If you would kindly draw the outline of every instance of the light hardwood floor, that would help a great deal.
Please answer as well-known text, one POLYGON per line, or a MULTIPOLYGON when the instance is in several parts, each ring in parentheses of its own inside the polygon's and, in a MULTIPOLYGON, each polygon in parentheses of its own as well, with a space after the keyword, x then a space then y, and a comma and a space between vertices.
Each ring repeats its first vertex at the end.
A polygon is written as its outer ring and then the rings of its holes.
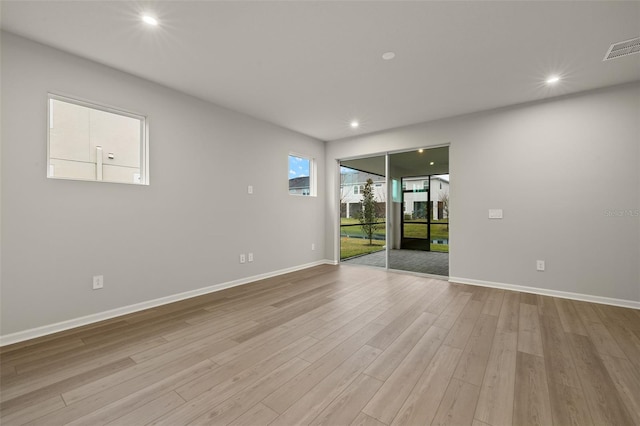
POLYGON ((321 266, 168 305, 1 349, 1 425, 98 425, 181 425, 185 424, 246 425, 492 425, 640 425, 640 311, 459 284, 359 267, 321 266))

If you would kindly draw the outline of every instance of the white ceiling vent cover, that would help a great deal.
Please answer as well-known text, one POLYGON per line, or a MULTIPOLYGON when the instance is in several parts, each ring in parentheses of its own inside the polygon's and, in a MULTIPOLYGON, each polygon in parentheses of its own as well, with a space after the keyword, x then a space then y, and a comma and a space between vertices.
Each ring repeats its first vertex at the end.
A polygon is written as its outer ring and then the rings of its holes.
POLYGON ((608 50, 603 60, 604 61, 610 60, 640 52, 640 37, 612 44, 608 50))

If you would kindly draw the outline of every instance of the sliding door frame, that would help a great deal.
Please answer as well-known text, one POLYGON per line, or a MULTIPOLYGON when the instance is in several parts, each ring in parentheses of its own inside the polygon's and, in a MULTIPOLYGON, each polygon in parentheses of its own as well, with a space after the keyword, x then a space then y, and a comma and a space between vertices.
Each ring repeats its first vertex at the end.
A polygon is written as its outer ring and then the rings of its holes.
MULTIPOLYGON (((336 252, 337 264, 341 263, 340 255, 341 249, 341 231, 340 227, 341 223, 340 211, 341 207, 340 199, 341 187, 340 173, 341 163, 345 161, 385 156, 385 185, 386 189, 385 224, 385 270, 389 270, 389 261, 391 246, 390 241, 390 237, 392 229, 392 222, 391 217, 393 205, 393 179, 390 179, 389 175, 391 167, 391 155, 396 154, 415 151, 422 149, 427 150, 446 147, 450 149, 451 143, 442 144, 405 149, 366 154, 336 159, 336 171, 334 175, 338 177, 335 187, 336 189, 336 198, 337 210, 334 214, 336 215, 337 231, 335 248, 337 248, 336 252)), ((449 175, 450 173, 450 163, 449 165, 449 175)), ((403 213, 401 206, 401 216, 403 213)))

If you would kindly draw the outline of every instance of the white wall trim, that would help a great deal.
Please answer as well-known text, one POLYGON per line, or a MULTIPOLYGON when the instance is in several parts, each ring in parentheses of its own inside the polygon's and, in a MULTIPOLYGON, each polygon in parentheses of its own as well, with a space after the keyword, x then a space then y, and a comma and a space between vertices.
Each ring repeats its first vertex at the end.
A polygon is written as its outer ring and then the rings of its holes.
POLYGON ((610 305, 640 310, 640 302, 631 300, 611 298, 607 297, 562 291, 533 287, 487 281, 456 277, 449 277, 449 282, 502 289, 543 295, 567 299, 610 305))
POLYGON ((292 267, 235 280, 185 292, 163 297, 85 316, 56 323, 9 334, 0 337, 0 347, 79 327, 155 307, 203 295, 265 279, 325 264, 335 265, 334 261, 326 259, 292 267))

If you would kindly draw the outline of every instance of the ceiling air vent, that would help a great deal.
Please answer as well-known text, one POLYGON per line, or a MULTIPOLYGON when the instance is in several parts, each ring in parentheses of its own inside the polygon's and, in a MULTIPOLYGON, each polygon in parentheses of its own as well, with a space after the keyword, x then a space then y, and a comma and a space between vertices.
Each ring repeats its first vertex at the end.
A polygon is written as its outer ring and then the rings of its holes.
POLYGON ((610 60, 640 52, 640 37, 612 44, 608 50, 603 60, 604 61, 610 60))

